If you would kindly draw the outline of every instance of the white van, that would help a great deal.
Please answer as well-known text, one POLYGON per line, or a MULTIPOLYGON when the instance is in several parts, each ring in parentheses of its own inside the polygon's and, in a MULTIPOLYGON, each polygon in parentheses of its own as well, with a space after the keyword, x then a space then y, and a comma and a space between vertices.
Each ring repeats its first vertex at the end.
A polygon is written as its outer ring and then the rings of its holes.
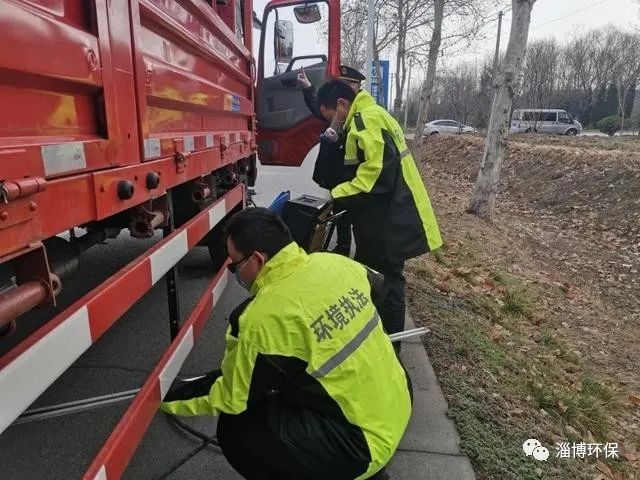
POLYGON ((567 135, 572 136, 582 134, 583 126, 564 110, 556 109, 518 109, 513 111, 509 132, 512 133, 537 133, 567 135))

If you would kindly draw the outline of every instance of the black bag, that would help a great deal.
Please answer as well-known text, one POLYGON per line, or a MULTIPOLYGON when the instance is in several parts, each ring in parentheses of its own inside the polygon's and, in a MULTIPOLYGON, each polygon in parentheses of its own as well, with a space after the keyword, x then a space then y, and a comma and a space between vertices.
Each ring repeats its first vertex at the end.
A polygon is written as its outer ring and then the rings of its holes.
POLYGON ((322 138, 312 177, 313 181, 321 187, 330 190, 344 181, 345 181, 344 168, 344 147, 342 138, 335 142, 330 142, 326 139, 322 138))

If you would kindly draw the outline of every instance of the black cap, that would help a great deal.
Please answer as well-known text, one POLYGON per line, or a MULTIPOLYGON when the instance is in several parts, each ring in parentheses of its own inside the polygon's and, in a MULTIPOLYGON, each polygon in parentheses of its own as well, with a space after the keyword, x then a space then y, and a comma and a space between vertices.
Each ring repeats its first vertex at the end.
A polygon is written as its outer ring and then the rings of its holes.
POLYGON ((366 77, 361 73, 357 70, 351 67, 345 65, 341 65, 340 70, 340 75, 338 78, 341 80, 349 82, 355 82, 359 83, 363 81, 366 77))

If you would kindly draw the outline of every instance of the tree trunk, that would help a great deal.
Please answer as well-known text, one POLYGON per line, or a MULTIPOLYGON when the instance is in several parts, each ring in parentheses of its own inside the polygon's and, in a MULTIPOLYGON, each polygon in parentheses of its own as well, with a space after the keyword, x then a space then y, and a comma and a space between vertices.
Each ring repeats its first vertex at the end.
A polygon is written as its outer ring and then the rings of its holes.
POLYGON ((398 0, 397 3, 398 27, 398 39, 396 63, 396 86, 396 91, 393 109, 395 118, 399 119, 402 102, 402 96, 405 78, 405 59, 406 53, 405 49, 406 39, 405 29, 406 25, 406 19, 402 18, 404 17, 405 0, 398 0))
POLYGON ((467 211, 483 218, 491 219, 493 214, 503 161, 505 144, 508 133, 509 117, 518 80, 518 76, 521 71, 528 38, 532 8, 536 0, 512 0, 512 22, 509 42, 503 64, 495 83, 496 93, 492 107, 489 127, 485 143, 485 147, 478 175, 470 204, 467 211))
MULTIPOLYGON (((419 122, 420 122, 422 117, 422 113, 423 103, 419 101, 418 106, 418 113, 416 122, 416 131, 415 135, 417 136, 422 130, 424 126, 424 124, 421 128, 419 122)), ((412 146, 416 144, 414 139, 412 146)))
POLYGON ((402 57, 399 51, 398 56, 396 62, 396 86, 395 84, 396 91, 393 108, 395 118, 400 118, 403 100, 404 87, 406 79, 406 59, 403 57, 407 54, 402 54, 402 57))
POLYGON ((435 80, 437 63, 439 54, 442 36, 442 26, 444 15, 444 8, 445 0, 434 0, 434 22, 432 35, 429 49, 427 73, 426 78, 421 94, 420 102, 421 106, 415 136, 412 145, 414 149, 418 148, 422 143, 422 131, 425 121, 428 116, 435 80))
POLYGON ((625 108, 626 104, 627 88, 624 86, 622 81, 619 81, 619 86, 618 90, 619 98, 619 113, 621 118, 620 123, 621 121, 620 135, 624 135, 624 129, 625 113, 626 115, 625 108))

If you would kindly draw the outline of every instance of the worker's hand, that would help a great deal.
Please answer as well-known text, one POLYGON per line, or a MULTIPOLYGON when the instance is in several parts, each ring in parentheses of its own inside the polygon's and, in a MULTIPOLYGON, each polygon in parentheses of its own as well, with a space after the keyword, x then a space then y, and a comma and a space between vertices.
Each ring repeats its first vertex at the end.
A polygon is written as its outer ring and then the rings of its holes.
POLYGON ((168 414, 187 417, 198 416, 214 416, 218 415, 217 410, 210 405, 208 401, 208 397, 204 396, 185 400, 169 401, 161 402, 160 406, 160 410, 168 414))
POLYGON ((297 81, 299 87, 306 88, 311 87, 311 83, 306 75, 306 74, 303 68, 301 68, 299 74, 298 72, 297 81))
POLYGON ((337 131, 330 127, 326 129, 324 133, 324 137, 331 143, 335 143, 339 138, 337 131))

